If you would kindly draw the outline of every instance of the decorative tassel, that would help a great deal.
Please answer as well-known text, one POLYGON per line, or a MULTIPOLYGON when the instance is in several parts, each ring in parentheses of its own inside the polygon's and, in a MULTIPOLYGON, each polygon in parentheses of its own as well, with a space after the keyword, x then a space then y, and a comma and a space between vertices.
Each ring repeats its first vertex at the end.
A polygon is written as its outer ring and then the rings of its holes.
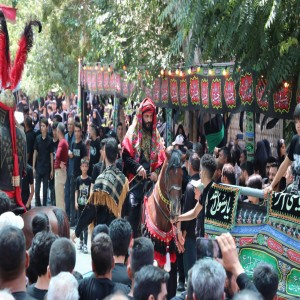
POLYGON ((166 251, 168 251, 166 255, 166 262, 164 266, 164 270, 167 272, 170 272, 171 270, 171 266, 170 255, 169 250, 166 251))

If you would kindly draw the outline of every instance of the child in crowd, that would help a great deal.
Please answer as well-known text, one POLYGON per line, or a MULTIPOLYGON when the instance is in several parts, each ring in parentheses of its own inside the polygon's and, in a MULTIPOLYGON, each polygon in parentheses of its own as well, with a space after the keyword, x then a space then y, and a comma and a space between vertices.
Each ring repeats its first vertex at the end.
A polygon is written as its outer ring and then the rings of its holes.
MULTIPOLYGON (((75 202, 75 207, 78 212, 79 210, 79 218, 89 198, 91 185, 92 181, 91 177, 87 175, 87 174, 89 167, 89 161, 86 159, 82 159, 81 162, 81 176, 78 176, 76 180, 75 202)), ((88 252, 87 245, 88 231, 88 227, 87 228, 86 226, 80 235, 80 244, 78 250, 82 250, 86 255, 88 252)))

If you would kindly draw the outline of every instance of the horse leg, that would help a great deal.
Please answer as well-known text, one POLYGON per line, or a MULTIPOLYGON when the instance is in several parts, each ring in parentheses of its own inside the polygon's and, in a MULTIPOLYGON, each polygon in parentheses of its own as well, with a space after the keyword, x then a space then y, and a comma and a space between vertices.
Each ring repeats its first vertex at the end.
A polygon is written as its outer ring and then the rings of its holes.
POLYGON ((170 299, 176 296, 177 284, 177 261, 173 263, 171 263, 171 270, 169 273, 169 277, 170 275, 167 286, 168 295, 168 299, 170 299))

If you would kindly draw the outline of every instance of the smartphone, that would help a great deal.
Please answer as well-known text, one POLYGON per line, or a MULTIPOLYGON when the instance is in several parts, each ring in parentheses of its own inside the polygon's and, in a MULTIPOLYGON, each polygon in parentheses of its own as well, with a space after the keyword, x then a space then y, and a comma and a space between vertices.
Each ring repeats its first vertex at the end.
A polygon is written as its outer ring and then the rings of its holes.
POLYGON ((222 254, 220 248, 216 239, 212 238, 205 238, 199 237, 201 238, 197 238, 196 243, 197 256, 197 260, 200 259, 208 257, 215 258, 222 258, 222 254))

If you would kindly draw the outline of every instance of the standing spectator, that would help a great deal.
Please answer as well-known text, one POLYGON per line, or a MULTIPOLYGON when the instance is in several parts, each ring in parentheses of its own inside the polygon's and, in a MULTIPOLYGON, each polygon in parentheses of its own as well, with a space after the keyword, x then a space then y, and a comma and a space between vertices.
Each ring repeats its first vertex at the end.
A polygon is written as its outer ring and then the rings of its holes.
POLYGON ((23 176, 22 180, 22 184, 21 195, 23 203, 26 207, 28 209, 32 208, 31 207, 31 202, 34 195, 34 183, 33 170, 31 166, 27 163, 25 176, 23 176))
POLYGON ((41 206, 40 192, 41 182, 43 182, 43 206, 47 206, 47 194, 49 175, 51 180, 53 176, 53 158, 52 141, 50 137, 47 132, 48 132, 48 122, 46 118, 43 118, 40 123, 41 134, 37 136, 34 146, 33 165, 33 173, 35 177, 36 181, 35 188, 35 192, 36 206, 41 206))
MULTIPOLYGON (((86 205, 89 198, 90 193, 91 183, 92 183, 91 178, 87 173, 89 165, 89 164, 88 160, 82 158, 81 163, 81 176, 78 176, 76 180, 75 201, 75 207, 76 211, 79 211, 79 216, 81 215, 85 206, 86 205)), ((88 227, 86 226, 83 230, 80 235, 80 244, 78 250, 83 250, 83 253, 87 254, 88 252, 87 246, 88 232, 88 227)))
POLYGON ((49 256, 51 247, 53 243, 58 237, 50 231, 43 231, 36 234, 32 241, 32 245, 30 251, 30 267, 34 269, 37 273, 38 279, 37 277, 37 282, 31 285, 27 289, 27 293, 36 299, 43 300, 47 292, 50 280, 48 275, 47 268, 49 264, 49 256))
POLYGON ((65 127, 63 123, 59 123, 57 126, 57 135, 59 142, 57 148, 54 167, 55 169, 55 190, 56 206, 65 210, 65 200, 64 202, 65 191, 64 187, 66 182, 67 175, 66 170, 68 159, 68 144, 64 137, 64 133, 65 127))
POLYGON ((93 124, 92 123, 89 127, 90 141, 90 157, 88 175, 92 177, 92 173, 94 165, 98 163, 100 159, 100 147, 101 147, 99 138, 98 137, 98 128, 93 124))
POLYGON ((26 96, 22 96, 21 100, 17 105, 17 110, 18 112, 22 112, 23 114, 24 110, 24 107, 28 107, 27 100, 26 96))
POLYGON ((74 133, 75 137, 75 141, 76 142, 72 143, 71 150, 69 153, 69 157, 73 158, 74 160, 73 176, 74 178, 74 201, 69 203, 69 208, 67 205, 66 210, 70 211, 71 226, 75 226, 76 221, 75 200, 75 189, 76 181, 77 177, 81 175, 81 170, 80 168, 82 159, 87 156, 86 146, 83 142, 81 137, 82 133, 82 128, 80 123, 76 122, 75 123, 75 129, 74 133))
MULTIPOLYGON (((54 168, 55 170, 55 166, 56 154, 59 142, 57 131, 58 122, 53 122, 52 127, 52 131, 53 137, 52 142, 53 156, 54 164, 54 168)), ((50 195, 51 205, 54 206, 56 205, 55 194, 55 177, 54 175, 52 179, 50 179, 49 184, 50 195)))
POLYGON ((129 288, 121 284, 116 284, 112 282, 111 278, 112 270, 114 266, 113 252, 113 248, 111 240, 109 236, 105 233, 101 233, 96 236, 92 242, 91 253, 94 276, 87 278, 83 279, 80 283, 79 287, 79 291, 80 299, 85 300, 90 300, 103 299, 108 295, 112 294, 118 290, 123 290, 126 295, 129 291, 129 288))
POLYGON ((184 138, 184 142, 187 142, 187 137, 186 135, 182 124, 179 124, 175 135, 175 140, 178 135, 182 135, 184 138))
MULTIPOLYGON (((187 278, 188 272, 192 267, 196 261, 196 234, 195 236, 196 219, 186 222, 182 222, 181 226, 182 234, 185 239, 185 245, 184 243, 185 250, 183 254, 183 259, 185 278, 187 278)), ((197 153, 192 153, 189 158, 188 165, 188 173, 190 177, 190 181, 187 185, 184 198, 184 202, 183 213, 185 213, 190 210, 194 208, 196 204, 195 197, 194 187, 191 182, 191 180, 198 181, 200 178, 199 174, 200 168, 200 159, 197 153)))
POLYGON ((0 289, 9 289, 16 300, 35 300, 26 293, 26 280, 25 271, 28 266, 29 262, 28 252, 27 254, 26 250, 26 244, 25 237, 21 229, 11 226, 5 226, 0 229, 0 289))
POLYGON ((24 120, 24 128, 26 137, 27 153, 27 161, 30 166, 32 166, 33 162, 34 145, 35 141, 36 135, 34 131, 32 118, 29 116, 27 116, 24 120))
POLYGON ((169 274, 160 268, 149 265, 142 267, 135 275, 134 283, 134 289, 133 296, 135 300, 145 300, 152 299, 163 300, 167 299, 167 282, 169 278, 169 274))
POLYGON ((117 138, 118 144, 122 144, 124 138, 123 127, 122 121, 121 123, 120 121, 117 126, 117 138))
POLYGON ((65 186, 65 202, 66 212, 72 227, 73 226, 75 225, 75 220, 71 219, 70 210, 70 202, 74 203, 75 191, 75 178, 73 173, 74 171, 74 160, 73 155, 71 152, 71 147, 75 140, 74 129, 74 119, 73 117, 69 117, 67 123, 68 128, 68 132, 65 136, 65 138, 68 144, 69 153, 69 157, 67 167, 67 178, 65 186))
POLYGON ((102 121, 99 113, 97 109, 93 109, 92 113, 92 117, 91 120, 92 124, 99 128, 101 127, 102 123, 102 121))
POLYGON ((127 273, 127 266, 125 263, 127 257, 132 236, 132 229, 130 223, 124 219, 119 218, 112 221, 109 227, 109 235, 112 241, 113 246, 114 262, 114 267, 112 271, 112 281, 116 283, 122 283, 126 285, 131 286, 131 281, 127 273))
POLYGON ((91 179, 92 177, 92 190, 94 185, 96 180, 101 173, 102 173, 105 168, 104 150, 105 144, 107 139, 103 139, 100 143, 100 161, 94 165, 92 174, 91 179))

